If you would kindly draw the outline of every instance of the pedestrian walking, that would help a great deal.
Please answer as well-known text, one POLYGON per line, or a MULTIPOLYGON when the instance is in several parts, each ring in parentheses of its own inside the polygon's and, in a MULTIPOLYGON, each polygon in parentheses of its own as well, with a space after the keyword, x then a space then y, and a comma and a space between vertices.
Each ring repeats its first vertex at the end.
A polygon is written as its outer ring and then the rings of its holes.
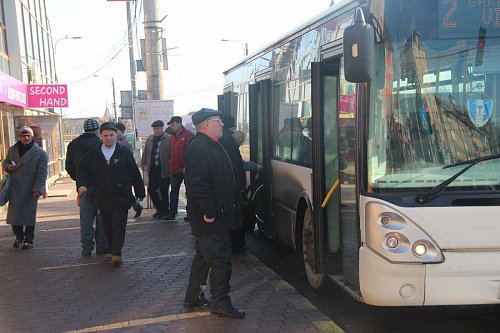
MULTIPOLYGON (((82 250, 81 254, 84 256, 91 256, 95 246, 96 250, 96 254, 101 255, 108 253, 108 242, 102 224, 101 218, 96 205, 93 186, 89 186, 85 194, 79 197, 80 229, 80 239, 82 250)), ((96 119, 86 119, 83 125, 85 132, 70 142, 67 148, 65 168, 71 178, 76 181, 79 168, 79 164, 83 156, 93 147, 98 145, 101 141, 98 136, 99 125, 96 119)))
POLYGON ((234 308, 229 295, 230 289, 230 278, 232 273, 230 232, 238 227, 240 206, 238 183, 236 170, 222 145, 217 140, 222 137, 223 124, 220 118, 221 112, 204 108, 193 114, 192 119, 197 131, 186 152, 185 169, 187 198, 189 208, 188 213, 193 235, 195 236, 195 246, 196 252, 192 262, 190 276, 184 302, 185 309, 210 308, 211 314, 233 318, 241 318, 245 317, 245 312, 234 308), (210 282, 211 298, 210 302, 205 298, 202 286, 206 285, 208 277, 210 282))
POLYGON ((19 130, 19 141, 9 148, 6 157, 2 162, 3 170, 10 175, 9 202, 6 223, 11 225, 13 233, 16 237, 13 248, 32 249, 34 242, 34 235, 36 220, 36 215, 38 200, 44 191, 48 170, 48 158, 46 152, 37 145, 33 140, 33 130, 27 126, 22 126, 19 130))
POLYGON ((157 211, 153 215, 154 218, 164 219, 168 216, 169 210, 169 194, 170 178, 168 169, 170 153, 170 135, 163 131, 164 122, 160 120, 156 120, 151 125, 154 133, 147 138, 141 160, 141 167, 148 176, 148 193, 157 211))
MULTIPOLYGON (((117 124, 116 122, 117 134, 117 143, 124 147, 128 149, 134 154, 134 150, 131 143, 129 141, 125 134, 126 129, 124 124, 120 122, 118 122, 117 124)), ((143 207, 135 196, 132 193, 131 197, 131 201, 132 207, 135 212, 134 218, 137 218, 141 216, 143 209, 143 207)))
POLYGON ((176 220, 178 212, 179 191, 184 178, 184 172, 185 152, 193 136, 193 132, 186 130, 182 124, 182 118, 178 116, 173 116, 167 124, 170 126, 172 133, 170 140, 170 152, 169 169, 171 189, 170 190, 170 204, 169 213, 166 219, 169 220, 176 220))
POLYGON ((101 124, 100 130, 102 143, 93 147, 85 154, 80 163, 77 178, 78 193, 82 196, 87 192, 89 187, 93 187, 97 206, 101 214, 103 225, 111 252, 105 255, 105 260, 111 260, 112 266, 119 266, 122 262, 122 250, 125 238, 128 210, 131 206, 130 199, 133 186, 136 197, 141 201, 145 196, 144 184, 136 163, 130 150, 116 143, 117 137, 117 130, 115 124, 111 122, 101 124))

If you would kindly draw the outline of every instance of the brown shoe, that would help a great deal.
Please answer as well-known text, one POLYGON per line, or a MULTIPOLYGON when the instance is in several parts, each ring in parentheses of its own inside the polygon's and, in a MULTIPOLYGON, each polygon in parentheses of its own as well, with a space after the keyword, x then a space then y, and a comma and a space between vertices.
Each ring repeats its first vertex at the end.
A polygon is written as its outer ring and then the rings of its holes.
POLYGON ((111 264, 114 266, 120 266, 122 264, 122 260, 120 256, 117 256, 113 255, 111 259, 111 264))

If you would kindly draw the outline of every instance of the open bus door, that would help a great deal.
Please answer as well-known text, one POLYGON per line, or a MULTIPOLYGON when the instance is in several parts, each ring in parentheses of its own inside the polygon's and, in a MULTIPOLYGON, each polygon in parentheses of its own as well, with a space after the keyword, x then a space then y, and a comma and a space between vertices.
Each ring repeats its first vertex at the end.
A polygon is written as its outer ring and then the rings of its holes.
POLYGON ((306 212, 303 229, 303 248, 305 268, 309 283, 313 288, 320 289, 324 283, 327 274, 338 274, 341 270, 340 201, 339 143, 338 136, 338 97, 340 58, 312 64, 312 94, 313 122, 312 126, 313 148, 313 206, 314 214, 307 216, 311 212, 306 212))
POLYGON ((272 174, 269 143, 269 136, 271 125, 268 120, 271 119, 271 91, 272 85, 269 76, 266 71, 265 75, 257 76, 257 82, 249 86, 249 107, 250 159, 263 167, 259 174, 252 172, 248 189, 247 198, 251 204, 250 213, 257 224, 259 229, 267 234, 271 234, 270 225, 265 223, 270 219, 272 200, 272 192, 271 183, 272 174))
POLYGON ((304 260, 309 282, 314 288, 321 288, 327 274, 355 290, 359 287, 359 262, 358 258, 359 240, 358 214, 356 200, 356 162, 357 150, 356 140, 355 85, 346 82, 341 73, 341 58, 338 56, 319 63, 312 63, 312 71, 313 143, 313 205, 314 211, 310 233, 311 241, 304 240, 304 260), (305 248, 309 244, 309 249, 305 248))

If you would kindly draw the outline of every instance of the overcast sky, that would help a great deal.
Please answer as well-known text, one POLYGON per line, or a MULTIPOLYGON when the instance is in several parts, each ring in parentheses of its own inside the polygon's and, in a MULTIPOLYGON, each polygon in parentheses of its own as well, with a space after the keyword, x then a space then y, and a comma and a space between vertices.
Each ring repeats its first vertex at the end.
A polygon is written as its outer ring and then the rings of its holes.
MULTIPOLYGON (((204 107, 217 108, 217 95, 223 91, 223 71, 243 58, 244 52, 242 45, 235 42, 222 42, 221 39, 237 40, 247 44, 250 54, 282 36, 293 28, 329 7, 331 0, 215 0, 211 1, 195 0, 160 0, 160 18, 168 14, 162 25, 169 50, 169 69, 164 74, 165 99, 174 99, 174 113, 179 116, 204 107)), ((121 90, 130 90, 130 75, 127 39, 126 3, 122 1, 88 0, 46 0, 52 34, 56 43, 56 64, 59 82, 69 84, 69 108, 62 110, 67 118, 77 118, 102 116, 107 105, 112 112, 112 92, 111 77, 115 82, 116 98, 119 106, 121 90), (78 36, 83 38, 73 40, 59 39, 67 36, 78 36), (106 78, 92 76, 99 75, 106 78)), ((143 25, 143 0, 139 0, 135 30, 140 37, 144 36, 143 25)), ((147 90, 145 74, 138 72, 137 86, 139 90, 147 90)), ((137 40, 134 46, 137 60, 139 51, 137 40)))

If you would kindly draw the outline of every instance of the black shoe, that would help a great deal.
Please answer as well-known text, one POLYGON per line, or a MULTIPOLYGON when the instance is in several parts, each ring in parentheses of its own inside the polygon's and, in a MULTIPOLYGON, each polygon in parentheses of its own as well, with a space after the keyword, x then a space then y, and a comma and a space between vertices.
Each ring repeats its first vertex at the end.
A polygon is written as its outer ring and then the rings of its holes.
POLYGON ((136 211, 136 212, 134 216, 134 218, 136 218, 140 217, 142 213, 143 207, 141 207, 137 210, 136 211))
POLYGON ((210 302, 205 298, 203 298, 199 300, 199 302, 194 303, 186 302, 185 300, 184 304, 184 308, 188 310, 195 310, 202 309, 206 309, 210 307, 210 302))
POLYGON ((33 247, 33 243, 24 242, 22 246, 22 249, 32 249, 33 247))
POLYGON ((22 243, 22 241, 18 239, 16 239, 13 245, 13 247, 17 249, 21 247, 22 243))
POLYGON ((157 211, 158 212, 156 212, 151 216, 154 218, 159 218, 161 215, 161 213, 157 211))
POLYGON ((92 254, 92 250, 87 250, 83 249, 81 254, 83 255, 81 256, 91 256, 92 254))
POLYGON ((187 216, 185 216, 184 219, 184 221, 189 221, 189 217, 187 216))
POLYGON ((245 313, 243 310, 239 310, 234 308, 229 309, 231 310, 227 310, 213 309, 209 312, 213 315, 215 315, 221 317, 225 317, 229 318, 240 319, 245 317, 245 313))
POLYGON ((164 216, 161 218, 168 221, 176 221, 177 219, 175 214, 168 214, 164 216))

